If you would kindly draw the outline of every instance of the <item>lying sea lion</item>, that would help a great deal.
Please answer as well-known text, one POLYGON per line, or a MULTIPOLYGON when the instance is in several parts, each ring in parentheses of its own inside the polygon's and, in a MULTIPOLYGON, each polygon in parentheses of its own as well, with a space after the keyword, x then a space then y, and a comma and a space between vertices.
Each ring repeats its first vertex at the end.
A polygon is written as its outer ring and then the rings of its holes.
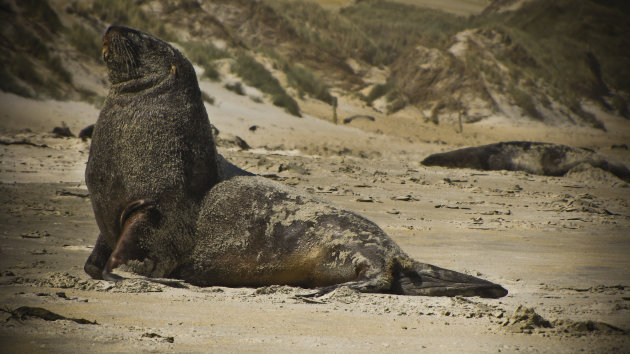
POLYGON ((193 284, 203 286, 259 286, 278 284, 320 289, 315 294, 324 294, 340 286, 347 286, 362 292, 372 292, 437 296, 478 296, 494 298, 505 296, 508 292, 499 285, 471 276, 418 262, 412 259, 376 224, 353 212, 341 209, 305 193, 262 177, 250 176, 237 176, 216 185, 208 192, 202 205, 197 226, 196 245, 189 259, 174 274, 193 284))
POLYGON ((623 165, 612 163, 590 150, 586 149, 576 149, 569 146, 547 143, 520 141, 504 142, 475 147, 465 148, 443 153, 434 154, 429 156, 420 163, 426 166, 438 166, 456 168, 469 168, 481 170, 498 170, 523 171, 534 174, 553 176, 563 176, 570 170, 578 165, 585 164, 610 172, 626 182, 630 182, 630 170, 623 165))
POLYGON ((84 268, 92 277, 120 280, 112 271, 122 264, 143 275, 178 278, 197 285, 239 286, 292 285, 319 289, 313 294, 320 295, 344 285, 365 292, 381 292, 413 295, 502 297, 508 292, 499 285, 464 274, 417 262, 404 253, 376 224, 352 212, 337 208, 322 200, 275 182, 249 174, 224 160, 216 151, 192 66, 182 55, 166 43, 141 32, 121 27, 112 27, 107 31, 104 41, 104 54, 113 86, 105 106, 95 127, 86 175, 97 222, 102 233, 84 268))

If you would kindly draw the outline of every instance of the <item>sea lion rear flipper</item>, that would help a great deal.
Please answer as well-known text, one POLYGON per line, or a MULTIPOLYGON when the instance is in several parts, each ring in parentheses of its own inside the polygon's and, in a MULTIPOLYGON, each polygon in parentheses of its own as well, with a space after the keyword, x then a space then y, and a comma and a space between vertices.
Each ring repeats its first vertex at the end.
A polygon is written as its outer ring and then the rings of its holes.
POLYGON ((103 279, 113 281, 121 281, 123 278, 110 272, 117 267, 126 263, 131 260, 144 260, 148 252, 141 247, 141 243, 142 235, 155 226, 159 221, 159 214, 153 202, 145 200, 139 200, 131 203, 122 211, 120 221, 122 230, 115 247, 102 271, 102 275, 103 279))
POLYGON ((409 266, 402 266, 398 265, 394 267, 394 282, 392 285, 392 292, 407 295, 432 296, 477 296, 487 298, 499 298, 507 295, 508 291, 499 285, 476 277, 431 265, 418 262, 414 262, 409 266))
POLYGON ((112 252, 112 250, 103 239, 102 235, 100 233, 93 249, 84 266, 84 271, 94 279, 102 279, 102 272, 112 252))

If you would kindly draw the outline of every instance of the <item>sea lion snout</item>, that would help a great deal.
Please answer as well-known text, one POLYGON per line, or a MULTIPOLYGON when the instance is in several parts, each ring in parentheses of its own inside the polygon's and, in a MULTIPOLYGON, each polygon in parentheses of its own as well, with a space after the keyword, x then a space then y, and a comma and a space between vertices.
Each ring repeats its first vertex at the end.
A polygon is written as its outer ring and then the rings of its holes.
POLYGON ((107 62, 109 59, 109 38, 106 36, 104 36, 103 41, 102 54, 102 58, 104 62, 107 62))
POLYGON ((102 58, 107 66, 112 83, 116 83, 136 78, 140 76, 137 72, 139 61, 139 56, 142 49, 142 38, 139 32, 122 26, 110 26, 103 36, 102 58))
POLYGON ((112 46, 112 42, 115 41, 115 37, 119 35, 122 27, 118 26, 110 26, 106 31, 103 37, 102 57, 104 62, 109 62, 112 56, 111 53, 112 46))

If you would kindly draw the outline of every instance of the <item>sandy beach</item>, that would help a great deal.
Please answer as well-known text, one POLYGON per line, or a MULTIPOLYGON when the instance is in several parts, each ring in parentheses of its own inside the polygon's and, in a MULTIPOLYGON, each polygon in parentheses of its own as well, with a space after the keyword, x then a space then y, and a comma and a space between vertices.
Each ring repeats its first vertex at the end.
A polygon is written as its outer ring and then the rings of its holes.
MULTIPOLYGON (((201 81, 201 89, 216 99, 214 105, 206 105, 211 122, 219 129, 219 151, 236 165, 308 192, 368 217, 386 231, 408 254, 421 261, 481 277, 503 285, 510 293, 502 299, 413 297, 382 294, 361 294, 344 287, 320 298, 308 299, 294 297, 309 290, 282 286, 258 288, 201 288, 185 284, 181 289, 153 283, 131 274, 121 283, 93 280, 81 269, 98 235, 83 174, 91 140, 56 136, 50 132, 63 121, 75 135, 98 118, 98 109, 86 103, 32 100, 1 93, 0 206, 0 297, 3 311, 0 326, 0 344, 3 352, 101 352, 124 351, 226 352, 580 352, 622 352, 630 350, 630 257, 630 189, 627 183, 602 170, 585 167, 558 178, 516 172, 424 167, 419 162, 429 154, 464 147, 511 140, 545 141, 589 148, 614 161, 630 165, 629 150, 611 147, 629 142, 628 122, 591 107, 608 128, 608 132, 572 126, 551 127, 530 121, 511 123, 498 117, 465 126, 461 134, 456 126, 417 123, 409 126, 416 113, 410 108, 391 116, 375 115, 375 122, 358 119, 348 124, 333 125, 329 106, 309 101, 299 102, 313 114, 298 119, 267 103, 259 103, 221 88, 221 84, 201 81), (19 312, 22 306, 42 308, 70 319, 84 319, 95 324, 82 324, 67 320, 48 321, 19 312), (252 147, 242 151, 234 142, 237 135, 252 147)), ((356 102, 342 100, 338 114, 342 118, 368 110, 356 102)))

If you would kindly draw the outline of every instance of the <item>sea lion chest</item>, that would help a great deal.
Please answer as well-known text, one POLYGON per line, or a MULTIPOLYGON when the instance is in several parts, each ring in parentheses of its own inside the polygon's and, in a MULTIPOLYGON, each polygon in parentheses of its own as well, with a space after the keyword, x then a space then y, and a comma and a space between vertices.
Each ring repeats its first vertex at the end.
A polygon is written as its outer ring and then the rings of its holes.
POLYGON ((213 166, 216 159, 209 123, 204 109, 177 96, 176 90, 174 96, 171 92, 120 96, 110 95, 95 126, 86 173, 86 183, 90 192, 97 222, 107 243, 113 245, 120 231, 119 220, 121 212, 129 202, 140 199, 149 199, 156 203, 164 214, 173 208, 187 208, 196 203, 196 195, 200 197, 211 186, 213 166))

